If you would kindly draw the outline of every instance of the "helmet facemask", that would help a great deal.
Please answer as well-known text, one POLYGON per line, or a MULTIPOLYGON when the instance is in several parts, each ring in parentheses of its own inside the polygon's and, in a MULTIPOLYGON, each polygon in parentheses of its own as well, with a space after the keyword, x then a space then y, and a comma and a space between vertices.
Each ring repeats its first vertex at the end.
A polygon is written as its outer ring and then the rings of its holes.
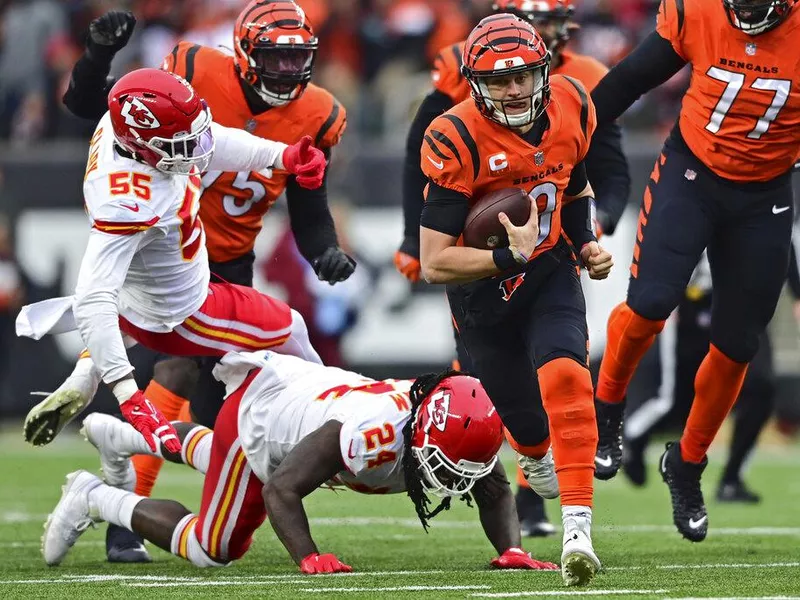
POLYGON ((789 12, 790 6, 787 0, 722 0, 728 19, 732 26, 750 35, 758 35, 775 27, 783 21, 789 12))
POLYGON ((215 146, 215 142, 211 129, 212 116, 210 111, 203 101, 204 108, 193 122, 189 132, 175 134, 172 138, 154 137, 147 140, 140 138, 138 143, 161 157, 155 166, 159 170, 165 173, 172 174, 188 175, 196 171, 201 173, 207 170, 212 159, 215 146))
MULTIPOLYGON (((301 96, 311 79, 316 52, 317 41, 299 44, 279 44, 265 43, 257 45, 246 54, 248 63, 247 80, 264 102, 274 107, 285 105, 301 96)), ((243 40, 241 45, 246 46, 249 42, 243 40)))
POLYGON ((421 481, 426 491, 439 497, 459 497, 469 492, 477 481, 491 472, 497 460, 497 455, 488 463, 481 463, 460 459, 458 463, 454 463, 436 446, 428 443, 427 439, 421 448, 412 447, 412 452, 418 463, 422 476, 421 481))

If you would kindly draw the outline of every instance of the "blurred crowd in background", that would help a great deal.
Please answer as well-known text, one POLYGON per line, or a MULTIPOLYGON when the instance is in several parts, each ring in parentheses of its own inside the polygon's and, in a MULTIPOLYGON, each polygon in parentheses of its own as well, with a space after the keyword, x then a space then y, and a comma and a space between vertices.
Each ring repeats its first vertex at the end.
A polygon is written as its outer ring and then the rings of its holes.
MULTIPOLYGON (((22 145, 39 139, 88 136, 92 125, 69 116, 59 100, 67 86, 70 70, 80 55, 89 21, 111 8, 130 8, 139 19, 132 43, 115 59, 115 75, 142 66, 158 66, 179 39, 216 47, 231 48, 233 24, 245 0, 0 0, 0 137, 22 145)), ((332 91, 347 108, 350 115, 348 137, 351 141, 360 137, 403 138, 414 103, 429 88, 428 69, 437 52, 445 45, 464 39, 476 21, 490 9, 493 0, 299 0, 321 41, 313 81, 332 91)), ((573 48, 612 66, 653 29, 658 0, 582 0, 576 3, 576 20, 581 26, 571 43, 573 48)), ((672 126, 689 75, 685 71, 651 94, 625 115, 628 128, 646 128, 660 133, 672 126)))

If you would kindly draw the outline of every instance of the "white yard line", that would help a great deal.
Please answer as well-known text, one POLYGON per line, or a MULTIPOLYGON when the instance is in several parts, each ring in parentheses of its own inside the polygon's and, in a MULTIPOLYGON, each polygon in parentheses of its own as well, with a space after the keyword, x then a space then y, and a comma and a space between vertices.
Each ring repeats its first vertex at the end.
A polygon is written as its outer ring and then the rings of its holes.
POLYGON ((302 588, 298 591, 309 593, 338 593, 345 592, 349 593, 356 592, 388 592, 411 591, 455 591, 478 590, 487 590, 492 588, 488 585, 458 586, 448 585, 436 586, 414 585, 408 585, 406 586, 378 587, 348 588, 343 587, 335 588, 302 588))
POLYGON ((594 596, 617 595, 650 595, 663 594, 668 591, 662 589, 654 590, 633 590, 629 589, 607 590, 577 590, 573 591, 563 590, 541 591, 511 592, 483 593, 477 593, 469 595, 472 597, 497 598, 505 598, 555 596, 594 596))

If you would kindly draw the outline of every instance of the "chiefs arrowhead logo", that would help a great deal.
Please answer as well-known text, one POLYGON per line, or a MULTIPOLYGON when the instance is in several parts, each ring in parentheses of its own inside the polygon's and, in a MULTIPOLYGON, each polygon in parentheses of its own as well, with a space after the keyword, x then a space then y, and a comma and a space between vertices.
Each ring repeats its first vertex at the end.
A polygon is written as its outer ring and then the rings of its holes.
POLYGON ((120 113, 124 117, 125 123, 131 127, 143 129, 154 129, 160 127, 161 124, 151 111, 140 99, 128 95, 124 102, 120 113))
POLYGON ((436 427, 439 431, 444 431, 449 411, 449 406, 450 396, 448 392, 444 391, 440 391, 432 396, 428 404, 427 409, 429 419, 428 424, 428 428, 432 425, 436 427))
POLYGON ((525 274, 523 273, 508 278, 501 281, 499 287, 502 293, 503 299, 505 302, 509 301, 514 292, 521 286, 524 281, 525 274))

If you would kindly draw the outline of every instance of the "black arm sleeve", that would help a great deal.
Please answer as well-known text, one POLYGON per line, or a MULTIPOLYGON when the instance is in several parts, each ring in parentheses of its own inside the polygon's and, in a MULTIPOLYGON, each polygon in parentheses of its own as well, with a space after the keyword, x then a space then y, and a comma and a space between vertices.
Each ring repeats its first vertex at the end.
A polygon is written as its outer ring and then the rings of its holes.
POLYGON ((628 163, 622 148, 622 132, 618 123, 612 122, 597 129, 594 133, 589 151, 585 159, 587 175, 595 194, 597 205, 598 220, 604 233, 609 235, 613 233, 626 207, 629 198, 631 182, 628 163))
POLYGON ((435 89, 425 97, 420 106, 412 123, 407 137, 403 179, 403 197, 404 233, 405 237, 418 238, 419 234, 420 216, 423 209, 424 199, 423 192, 427 179, 420 168, 421 148, 425 131, 432 121, 438 116, 453 106, 451 98, 435 89))
MULTIPOLYGON (((561 225, 563 230, 578 251, 587 243, 591 241, 596 241, 593 224, 592 211, 593 198, 586 196, 573 201, 561 207, 561 225)), ((581 162, 574 168, 564 195, 569 196, 581 193, 586 187, 588 180, 585 164, 581 162)))
POLYGON ((790 262, 788 276, 788 284, 793 297, 796 300, 800 299, 800 265, 798 265, 798 241, 797 236, 793 234, 790 250, 790 262))
POLYGON ((598 127, 613 122, 644 93, 662 84, 680 70, 687 63, 674 50, 669 41, 660 36, 657 32, 652 32, 627 56, 618 64, 600 81, 591 94, 596 110, 598 127))
POLYGON ((457 238, 462 234, 469 210, 469 198, 462 193, 442 187, 430 181, 427 200, 424 204, 417 228, 418 237, 419 225, 457 238))
MULTIPOLYGON (((314 259, 322 255, 327 248, 338 245, 338 240, 333 220, 328 206, 327 189, 328 168, 326 168, 325 177, 322 184, 319 188, 312 190, 301 187, 294 176, 287 178, 286 193, 290 225, 300 252, 309 263, 314 259)), ((330 166, 330 153, 328 149, 326 156, 330 166)))
POLYGON ((109 82, 108 77, 110 70, 110 64, 92 60, 85 51, 73 68, 68 89, 65 93, 62 100, 65 106, 75 115, 82 118, 97 121, 103 116, 108 109, 107 100, 108 93, 114 84, 113 80, 109 82))

